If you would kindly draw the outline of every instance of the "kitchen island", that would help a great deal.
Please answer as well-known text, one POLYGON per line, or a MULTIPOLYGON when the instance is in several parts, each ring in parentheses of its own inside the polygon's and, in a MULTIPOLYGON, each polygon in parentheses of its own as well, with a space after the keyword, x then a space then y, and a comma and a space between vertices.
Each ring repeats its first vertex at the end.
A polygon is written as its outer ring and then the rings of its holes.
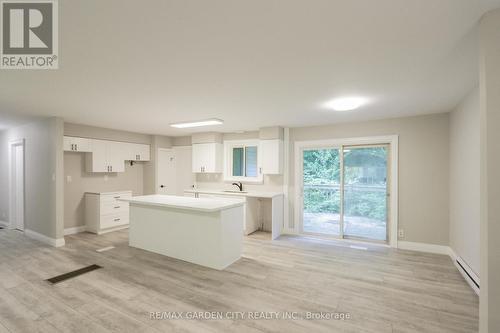
POLYGON ((180 196, 158 195, 147 195, 134 197, 122 200, 130 203, 130 210, 129 245, 138 248, 219 270, 222 270, 240 258, 242 251, 243 235, 244 203, 241 199, 221 198, 193 198, 180 196))

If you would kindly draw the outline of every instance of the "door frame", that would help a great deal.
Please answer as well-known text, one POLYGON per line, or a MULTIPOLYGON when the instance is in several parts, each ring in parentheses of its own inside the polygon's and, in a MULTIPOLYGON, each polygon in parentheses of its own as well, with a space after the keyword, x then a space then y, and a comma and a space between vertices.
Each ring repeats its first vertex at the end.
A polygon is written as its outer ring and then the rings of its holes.
POLYGON ((323 140, 295 141, 295 183, 296 185, 294 205, 294 223, 293 232, 298 235, 302 229, 302 218, 301 214, 303 210, 303 169, 302 152, 304 149, 319 148, 342 148, 342 146, 355 146, 388 144, 390 148, 389 156, 389 168, 390 180, 388 185, 390 196, 388 204, 390 208, 387 221, 388 225, 387 230, 389 234, 387 240, 387 244, 391 247, 397 247, 398 237, 398 165, 398 155, 399 135, 390 135, 386 136, 361 137, 355 138, 344 138, 323 140))
POLYGON ((26 230, 26 221, 25 217, 26 209, 25 210, 26 204, 26 152, 25 139, 15 140, 9 141, 8 146, 9 160, 8 158, 9 167, 8 165, 9 179, 9 229, 17 229, 17 225, 16 221, 13 221, 15 207, 14 206, 15 201, 14 200, 16 184, 13 175, 14 170, 13 166, 14 158, 15 160, 14 151, 15 147, 21 146, 23 149, 23 195, 23 227, 22 231, 26 230))

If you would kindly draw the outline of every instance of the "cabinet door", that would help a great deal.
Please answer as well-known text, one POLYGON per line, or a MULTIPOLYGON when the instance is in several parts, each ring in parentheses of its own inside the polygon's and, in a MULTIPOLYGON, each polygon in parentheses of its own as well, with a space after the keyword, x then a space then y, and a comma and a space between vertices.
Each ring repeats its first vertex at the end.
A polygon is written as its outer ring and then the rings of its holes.
POLYGON ((73 151, 73 147, 72 144, 73 144, 72 139, 71 137, 64 136, 63 141, 64 152, 65 151, 73 151))
POLYGON ((111 172, 125 172, 126 148, 126 143, 121 142, 107 141, 106 144, 106 158, 107 162, 110 167, 111 172))
POLYGON ((149 161, 150 159, 150 146, 148 145, 142 144, 138 144, 137 147, 137 155, 139 156, 139 160, 142 161, 149 161))
POLYGON ((100 140, 92 140, 92 153, 87 154, 87 172, 108 172, 108 166, 106 155, 106 141, 100 140))
POLYGON ((279 140, 261 140, 260 143, 259 164, 261 169, 260 170, 262 174, 281 174, 283 166, 283 141, 279 140))
POLYGON ((208 143, 206 149, 206 153, 204 163, 203 161, 204 167, 204 172, 213 173, 222 173, 222 150, 223 152, 222 144, 216 143, 208 143))
POLYGON ((192 172, 197 173, 201 173, 203 169, 204 165, 204 160, 206 159, 207 151, 206 144, 193 144, 192 147, 192 172))

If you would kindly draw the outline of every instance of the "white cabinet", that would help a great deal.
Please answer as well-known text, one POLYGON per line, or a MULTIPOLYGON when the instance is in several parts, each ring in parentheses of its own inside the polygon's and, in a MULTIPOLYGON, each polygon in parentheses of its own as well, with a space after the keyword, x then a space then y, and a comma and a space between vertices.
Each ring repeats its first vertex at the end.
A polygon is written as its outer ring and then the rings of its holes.
POLYGON ((192 171, 195 173, 222 173, 222 159, 223 145, 219 143, 202 143, 198 144, 192 144, 192 171))
POLYGON ((126 147, 126 156, 125 160, 136 161, 150 161, 150 146, 145 144, 141 144, 125 143, 126 147))
POLYGON ((283 140, 274 139, 272 140, 261 140, 260 143, 259 163, 260 167, 259 169, 260 173, 265 174, 282 174, 283 170, 283 140))
POLYGON ((127 199, 132 197, 132 191, 122 191, 118 192, 96 193, 85 193, 85 209, 86 231, 87 231, 99 234, 128 227, 129 221, 129 204, 130 203, 118 200, 123 198, 127 199))
POLYGON ((125 172, 125 167, 126 143, 120 142, 101 140, 92 140, 92 154, 86 154, 86 168, 87 172, 125 172))
POLYGON ((91 141, 93 140, 86 138, 82 138, 76 137, 64 136, 63 142, 64 150, 64 151, 83 152, 91 152, 91 147, 92 149, 91 141))

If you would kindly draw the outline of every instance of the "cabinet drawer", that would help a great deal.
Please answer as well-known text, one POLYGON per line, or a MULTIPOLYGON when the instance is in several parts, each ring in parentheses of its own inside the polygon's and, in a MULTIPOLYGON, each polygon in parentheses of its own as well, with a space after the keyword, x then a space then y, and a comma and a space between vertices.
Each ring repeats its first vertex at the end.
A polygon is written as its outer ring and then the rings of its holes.
POLYGON ((105 229, 119 226, 129 224, 129 218, 128 214, 121 213, 118 213, 114 214, 110 214, 101 216, 101 229, 105 229))
POLYGON ((129 204, 126 202, 115 200, 111 201, 101 202, 100 210, 100 214, 103 215, 114 214, 119 213, 128 214, 129 212, 129 204))

